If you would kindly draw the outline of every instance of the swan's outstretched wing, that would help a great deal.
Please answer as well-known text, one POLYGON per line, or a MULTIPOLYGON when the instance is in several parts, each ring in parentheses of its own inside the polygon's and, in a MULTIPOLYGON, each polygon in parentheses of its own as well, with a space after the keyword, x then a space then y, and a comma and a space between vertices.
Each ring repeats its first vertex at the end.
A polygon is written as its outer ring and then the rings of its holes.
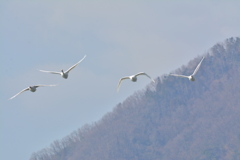
POLYGON ((81 60, 67 70, 66 73, 68 73, 74 68, 82 61, 85 59, 86 55, 81 59, 81 60))
POLYGON ((186 78, 190 78, 188 76, 182 75, 172 74, 168 74, 170 75, 178 77, 186 78))
POLYGON ((9 100, 14 98, 25 91, 29 90, 29 88, 26 88, 24 89, 9 99, 9 100))
POLYGON ((122 81, 126 79, 130 79, 130 77, 124 77, 120 79, 117 87, 117 92, 118 92, 122 81))
POLYGON ((48 73, 55 74, 60 74, 61 76, 61 72, 49 71, 39 70, 39 71, 48 73))
POLYGON ((155 83, 155 82, 150 76, 143 72, 139 72, 141 73, 136 74, 136 76, 143 75, 147 76, 149 78, 155 83))
POLYGON ((192 75, 195 75, 199 69, 204 58, 205 58, 204 56, 197 66, 192 75))
POLYGON ((58 86, 56 85, 44 85, 40 84, 38 85, 32 86, 36 88, 39 87, 52 86, 58 86))

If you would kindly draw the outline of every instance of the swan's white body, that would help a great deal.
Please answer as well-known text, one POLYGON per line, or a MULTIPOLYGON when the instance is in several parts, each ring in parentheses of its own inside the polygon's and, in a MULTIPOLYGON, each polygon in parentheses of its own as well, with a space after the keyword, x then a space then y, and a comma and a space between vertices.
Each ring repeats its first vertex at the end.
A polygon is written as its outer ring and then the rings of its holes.
POLYGON ((37 85, 33 86, 30 86, 24 89, 9 99, 9 100, 14 98, 20 94, 28 90, 32 92, 35 92, 37 90, 35 89, 39 87, 50 86, 57 86, 55 85, 37 85))
POLYGON ((193 73, 194 74, 192 74, 189 76, 182 75, 172 74, 168 74, 170 75, 184 78, 187 78, 191 81, 195 81, 195 77, 194 77, 197 72, 199 69, 201 65, 201 64, 205 57, 204 56, 197 66, 193 73))
POLYGON ((142 75, 144 75, 151 79, 154 83, 155 82, 150 76, 143 72, 141 72, 135 75, 125 77, 121 78, 118 84, 117 90, 118 92, 122 81, 126 79, 130 79, 132 82, 136 82, 137 80, 137 76, 142 75))
POLYGON ((64 72, 62 69, 61 72, 49 71, 40 70, 41 72, 45 72, 55 74, 60 74, 63 78, 67 79, 68 77, 69 72, 79 64, 86 56, 86 54, 81 60, 71 67, 66 71, 64 72))

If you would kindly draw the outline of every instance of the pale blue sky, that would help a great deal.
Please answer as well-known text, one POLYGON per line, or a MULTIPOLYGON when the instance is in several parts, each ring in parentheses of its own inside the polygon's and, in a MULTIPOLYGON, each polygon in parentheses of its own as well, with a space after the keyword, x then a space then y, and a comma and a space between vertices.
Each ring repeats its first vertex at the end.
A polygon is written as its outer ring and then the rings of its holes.
POLYGON ((0 159, 29 159, 32 153, 46 147, 55 140, 62 138, 83 125, 99 120, 104 114, 112 110, 114 106, 135 92, 144 88, 152 82, 146 77, 139 78, 137 84, 126 80, 122 83, 119 94, 116 91, 118 82, 121 77, 144 71, 154 78, 173 71, 194 58, 201 55, 217 42, 221 42, 230 37, 240 36, 240 1, 234 0, 221 1, 217 0, 207 1, 170 1, 166 0, 158 1, 73 1, 23 1, 6 1, 0 1, 0 22, 1 92, 0 99, 1 103, 0 110, 0 159), (55 75, 39 72, 38 69, 59 71, 68 68, 80 60, 84 55, 88 55, 84 61, 71 72, 67 80, 55 75), (41 87, 34 93, 26 92, 9 101, 7 99, 30 85, 37 84, 60 84, 56 87, 41 87))

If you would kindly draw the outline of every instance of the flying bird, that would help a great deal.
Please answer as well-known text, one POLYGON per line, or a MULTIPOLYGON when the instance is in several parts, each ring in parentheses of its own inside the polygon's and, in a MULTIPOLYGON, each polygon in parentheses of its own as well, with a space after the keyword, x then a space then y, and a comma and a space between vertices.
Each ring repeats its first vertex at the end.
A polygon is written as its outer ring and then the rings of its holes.
POLYGON ((154 83, 155 82, 150 76, 143 72, 141 72, 135 75, 125 77, 121 78, 118 84, 117 90, 118 92, 122 81, 126 79, 130 79, 132 82, 136 82, 137 80, 137 76, 142 75, 144 75, 151 79, 154 83))
POLYGON ((28 91, 34 92, 37 90, 35 89, 39 87, 50 86, 57 86, 55 85, 36 85, 34 86, 30 86, 24 89, 9 99, 9 100, 14 98, 20 94, 24 92, 30 90, 28 91))
POLYGON ((81 60, 71 67, 66 71, 64 72, 62 68, 61 72, 49 71, 40 70, 38 71, 45 72, 53 74, 58 74, 62 76, 63 78, 67 79, 68 77, 69 72, 79 64, 86 56, 86 54, 81 60))
POLYGON ((201 65, 201 64, 205 57, 204 56, 197 66, 193 73, 194 74, 192 74, 189 76, 182 75, 172 74, 168 74, 170 75, 180 77, 187 78, 191 81, 195 81, 195 77, 194 77, 197 72, 199 69, 201 65))

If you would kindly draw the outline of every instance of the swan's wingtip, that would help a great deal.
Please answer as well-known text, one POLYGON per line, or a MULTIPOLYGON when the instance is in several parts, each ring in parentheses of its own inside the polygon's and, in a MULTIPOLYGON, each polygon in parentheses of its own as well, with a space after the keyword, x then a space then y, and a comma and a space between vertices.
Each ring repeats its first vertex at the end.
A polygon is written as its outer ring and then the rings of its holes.
POLYGON ((10 100, 14 98, 15 97, 12 97, 7 100, 10 100))

